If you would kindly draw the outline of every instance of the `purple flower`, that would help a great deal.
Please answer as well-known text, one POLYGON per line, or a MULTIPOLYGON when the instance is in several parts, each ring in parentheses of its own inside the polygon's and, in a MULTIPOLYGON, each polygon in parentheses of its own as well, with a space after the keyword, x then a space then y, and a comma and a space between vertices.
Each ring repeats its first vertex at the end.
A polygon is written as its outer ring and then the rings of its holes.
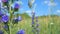
POLYGON ((34 20, 35 14, 35 12, 32 12, 32 20, 34 20))
POLYGON ((35 23, 33 19, 32 20, 32 27, 34 27, 34 23, 35 23))
POLYGON ((39 24, 36 24, 36 27, 39 27, 39 24))
POLYGON ((20 30, 16 33, 19 34, 25 34, 25 31, 24 30, 20 30))
POLYGON ((34 16, 32 16, 32 20, 34 20, 34 16))
POLYGON ((19 4, 17 3, 15 3, 14 8, 18 8, 17 9, 19 8, 19 4))
POLYGON ((8 0, 2 0, 2 2, 8 2, 8 0))
POLYGON ((4 34, 5 33, 1 30, 0 29, 0 34, 4 34))
POLYGON ((15 24, 22 20, 22 17, 21 16, 13 18, 13 24, 15 24))
POLYGON ((34 11, 31 13, 35 15, 35 12, 34 11))
POLYGON ((32 27, 34 27, 34 25, 35 21, 34 23, 35 12, 32 12, 32 27))
POLYGON ((32 20, 32 24, 34 24, 34 20, 32 20))
POLYGON ((18 19, 13 20, 16 22, 14 23, 18 23, 18 19))
POLYGON ((2 16, 2 21, 4 22, 8 22, 9 20, 9 16, 5 15, 2 16))
POLYGON ((38 22, 38 15, 36 18, 36 22, 38 22))
POLYGON ((34 21, 34 17, 35 15, 33 13, 32 18, 32 24, 34 21))
POLYGON ((18 3, 15 3, 14 7, 14 11, 18 11, 20 6, 19 5, 18 3))

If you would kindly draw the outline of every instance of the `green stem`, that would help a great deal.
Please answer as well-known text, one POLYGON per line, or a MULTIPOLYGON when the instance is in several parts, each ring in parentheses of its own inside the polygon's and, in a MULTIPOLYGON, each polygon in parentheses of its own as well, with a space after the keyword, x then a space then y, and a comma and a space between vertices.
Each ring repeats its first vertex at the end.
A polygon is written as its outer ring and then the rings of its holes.
POLYGON ((10 14, 10 19, 9 23, 10 23, 9 27, 10 33, 11 34, 11 29, 12 19, 12 15, 11 4, 11 0, 10 2, 9 10, 10 14))

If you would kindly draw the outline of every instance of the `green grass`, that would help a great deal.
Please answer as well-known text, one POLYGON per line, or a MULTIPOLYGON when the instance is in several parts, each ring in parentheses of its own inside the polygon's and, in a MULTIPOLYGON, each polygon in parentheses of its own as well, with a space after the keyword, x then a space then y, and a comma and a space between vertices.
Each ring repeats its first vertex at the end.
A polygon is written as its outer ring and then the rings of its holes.
MULTIPOLYGON (((39 24, 40 34, 60 34, 60 17, 56 16, 51 16, 51 18, 50 18, 47 16, 42 16, 44 17, 40 17, 38 18, 39 22, 40 26, 39 24), (51 19, 51 20, 50 21, 50 19, 51 19), (54 24, 51 24, 52 23, 54 24)), ((19 29, 24 29, 25 30, 25 34, 33 34, 31 24, 32 21, 30 17, 27 17, 27 18, 23 16, 23 20, 18 23, 20 24, 14 24, 16 25, 12 26, 11 30, 11 34, 16 34, 18 30, 18 28, 19 27, 19 29), (18 25, 19 25, 19 26, 18 26, 18 25)), ((6 34, 6 33, 5 32, 5 34, 6 34)))

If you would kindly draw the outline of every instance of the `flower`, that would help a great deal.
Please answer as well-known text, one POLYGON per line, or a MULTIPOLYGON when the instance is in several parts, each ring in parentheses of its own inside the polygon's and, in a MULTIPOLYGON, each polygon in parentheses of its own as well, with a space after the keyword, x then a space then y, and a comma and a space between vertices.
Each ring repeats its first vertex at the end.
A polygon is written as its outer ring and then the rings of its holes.
POLYGON ((20 16, 16 17, 13 19, 13 24, 17 23, 22 20, 22 17, 20 16))
POLYGON ((18 11, 19 7, 19 4, 17 3, 15 3, 14 7, 14 11, 18 11))
POLYGON ((18 21, 18 19, 15 19, 15 23, 19 22, 18 21))
POLYGON ((32 12, 32 27, 34 27, 35 23, 34 25, 35 21, 34 23, 35 12, 32 12))
POLYGON ((0 29, 0 34, 4 34, 5 33, 1 30, 0 29))
POLYGON ((19 4, 17 3, 15 3, 14 8, 18 8, 17 9, 19 8, 19 4))
POLYGON ((34 21, 32 21, 32 24, 34 24, 34 21))
POLYGON ((9 16, 5 15, 2 16, 2 21, 4 22, 8 22, 9 20, 9 16))
POLYGON ((33 26, 31 27, 34 27, 35 22, 33 20, 31 25, 33 26))
POLYGON ((17 17, 13 18, 13 24, 14 24, 18 23, 18 19, 16 18, 17 17))
POLYGON ((32 27, 34 27, 34 22, 35 24, 34 20, 34 16, 32 16, 32 27))
POLYGON ((3 6, 7 6, 8 7, 9 2, 8 1, 10 0, 2 0, 3 4, 3 6))
POLYGON ((34 20, 35 14, 35 12, 32 12, 32 20, 34 20))
POLYGON ((16 33, 19 34, 25 34, 25 31, 24 30, 20 30, 16 33))
POLYGON ((34 14, 32 17, 32 20, 34 20, 34 14))
POLYGON ((38 17, 36 17, 36 22, 38 22, 38 17))
POLYGON ((2 0, 2 2, 8 2, 8 0, 2 0))
POLYGON ((36 24, 37 29, 39 26, 39 24, 36 24))

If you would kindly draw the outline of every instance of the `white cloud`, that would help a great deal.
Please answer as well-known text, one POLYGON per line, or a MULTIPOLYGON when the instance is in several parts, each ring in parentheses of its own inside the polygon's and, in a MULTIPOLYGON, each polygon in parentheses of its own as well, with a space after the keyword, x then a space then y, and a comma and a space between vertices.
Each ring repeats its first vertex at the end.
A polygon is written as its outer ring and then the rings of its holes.
POLYGON ((57 10, 57 13, 60 13, 60 10, 57 10))
POLYGON ((49 1, 44 1, 45 4, 49 3, 47 2, 49 1))
POLYGON ((55 6, 58 5, 54 2, 49 2, 48 6, 55 6))
POLYGON ((31 11, 29 10, 27 10, 26 13, 31 13, 31 11))
POLYGON ((56 6, 57 4, 57 3, 49 1, 44 1, 44 4, 47 4, 49 6, 56 6))

